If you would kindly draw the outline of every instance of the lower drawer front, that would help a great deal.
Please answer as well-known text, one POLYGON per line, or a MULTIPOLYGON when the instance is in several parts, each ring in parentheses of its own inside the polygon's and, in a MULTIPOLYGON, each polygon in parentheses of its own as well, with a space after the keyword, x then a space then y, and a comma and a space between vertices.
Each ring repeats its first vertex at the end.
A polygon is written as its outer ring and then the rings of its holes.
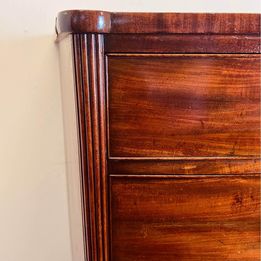
POLYGON ((193 178, 183 177, 172 178, 154 177, 122 177, 112 176, 110 181, 111 187, 111 261, 137 261, 144 260, 157 261, 190 260, 260 260, 259 249, 260 230, 259 219, 260 182, 258 177, 197 177, 193 178))

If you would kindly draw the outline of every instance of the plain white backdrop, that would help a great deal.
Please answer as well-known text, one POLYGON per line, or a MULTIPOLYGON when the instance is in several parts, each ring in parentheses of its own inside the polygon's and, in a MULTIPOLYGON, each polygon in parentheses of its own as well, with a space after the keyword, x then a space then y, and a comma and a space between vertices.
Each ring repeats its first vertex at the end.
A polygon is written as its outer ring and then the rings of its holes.
POLYGON ((57 46, 54 42, 55 38, 54 29, 56 12, 66 9, 95 9, 113 11, 141 11, 196 12, 228 12, 259 13, 261 2, 257 0, 248 1, 244 0, 225 0, 213 1, 201 0, 197 1, 187 0, 163 0, 159 1, 127 0, 96 1, 42 0, 35 1, 31 0, 9 0, 1 2, 0 19, 0 115, 1 122, 0 129, 0 261, 72 261, 71 254, 68 213, 67 188, 66 180, 61 100, 61 95, 57 46))

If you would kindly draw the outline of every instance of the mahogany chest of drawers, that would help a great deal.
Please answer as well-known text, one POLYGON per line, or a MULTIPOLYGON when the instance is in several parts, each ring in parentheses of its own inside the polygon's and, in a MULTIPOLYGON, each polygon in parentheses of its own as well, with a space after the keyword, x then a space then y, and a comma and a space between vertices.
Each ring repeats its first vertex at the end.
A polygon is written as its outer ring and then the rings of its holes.
POLYGON ((62 77, 69 195, 73 255, 75 261, 109 261, 238 260, 260 260, 260 14, 193 14, 171 13, 113 13, 97 11, 73 11, 60 12, 57 19, 57 27, 62 77))

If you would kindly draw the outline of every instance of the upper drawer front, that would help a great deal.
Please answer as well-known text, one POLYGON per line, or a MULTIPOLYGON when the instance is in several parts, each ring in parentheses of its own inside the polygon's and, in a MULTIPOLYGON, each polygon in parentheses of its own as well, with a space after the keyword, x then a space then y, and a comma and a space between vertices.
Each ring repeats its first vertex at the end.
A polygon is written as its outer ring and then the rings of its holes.
POLYGON ((111 157, 190 157, 198 156, 202 157, 215 156, 259 156, 260 110, 260 55, 112 55, 107 57, 109 129, 109 152, 111 157))

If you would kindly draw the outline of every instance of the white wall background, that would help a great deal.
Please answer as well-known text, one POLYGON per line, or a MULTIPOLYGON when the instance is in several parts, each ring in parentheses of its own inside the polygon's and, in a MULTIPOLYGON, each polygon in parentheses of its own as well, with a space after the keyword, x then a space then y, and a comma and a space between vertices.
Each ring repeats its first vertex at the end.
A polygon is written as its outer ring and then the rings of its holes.
POLYGON ((54 42, 54 23, 57 12, 64 9, 98 9, 116 11, 162 11, 185 12, 260 12, 260 0, 254 0, 221 0, 217 1, 201 0, 197 1, 189 0, 163 0, 159 1, 127 0, 96 1, 84 0, 43 0, 39 1, 27 0, 9 0, 1 2, 0 17, 0 128, 0 261, 71 261, 71 254, 69 233, 63 133, 61 98, 57 47, 54 42))

